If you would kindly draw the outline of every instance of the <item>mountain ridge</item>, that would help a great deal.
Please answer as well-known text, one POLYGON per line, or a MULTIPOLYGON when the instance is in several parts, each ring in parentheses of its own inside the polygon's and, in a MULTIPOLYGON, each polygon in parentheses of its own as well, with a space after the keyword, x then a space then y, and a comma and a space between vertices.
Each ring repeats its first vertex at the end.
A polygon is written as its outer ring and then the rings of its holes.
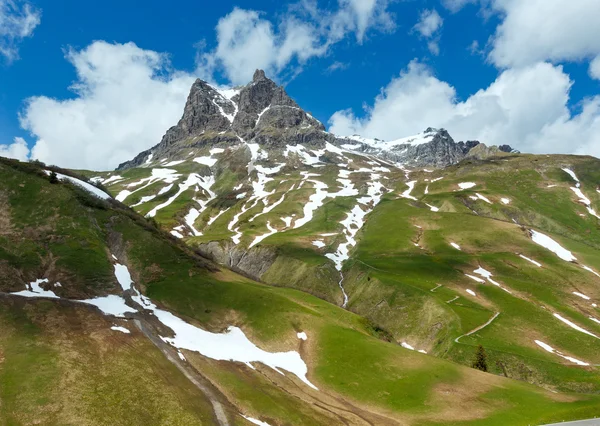
MULTIPOLYGON (((265 148, 304 144, 321 149, 327 143, 371 154, 380 158, 413 167, 444 167, 456 163, 465 158, 471 148, 480 145, 480 141, 455 142, 445 129, 428 128, 421 135, 385 142, 375 139, 369 139, 358 136, 342 137, 327 132, 323 124, 306 112, 286 93, 285 89, 268 78, 262 70, 256 70, 251 82, 244 86, 227 89, 219 89, 200 79, 196 80, 190 90, 182 117, 176 125, 167 130, 160 142, 153 147, 140 153, 133 159, 120 164, 116 170, 121 170, 142 165, 154 158, 176 159, 180 149, 208 146, 231 146, 241 142, 257 143, 265 148), (410 142, 415 138, 431 137, 430 141, 410 142)), ((517 152, 507 145, 498 148, 500 152, 517 152)))

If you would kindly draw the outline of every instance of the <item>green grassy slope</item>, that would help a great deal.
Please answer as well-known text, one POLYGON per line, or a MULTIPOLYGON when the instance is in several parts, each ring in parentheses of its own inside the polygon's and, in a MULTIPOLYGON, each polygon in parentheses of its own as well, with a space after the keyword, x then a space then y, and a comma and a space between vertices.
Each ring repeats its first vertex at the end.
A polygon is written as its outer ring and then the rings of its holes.
MULTIPOLYGON (((551 393, 530 385, 487 374, 386 342, 376 323, 298 290, 263 285, 225 270, 216 270, 182 245, 153 228, 148 222, 120 207, 96 201, 69 184, 50 185, 45 176, 15 163, 1 162, 2 221, 11 225, 0 253, 1 265, 16 278, 2 283, 1 291, 21 290, 25 282, 45 276, 60 277, 62 286, 55 291, 65 299, 116 292, 118 286, 111 275, 111 252, 127 264, 137 285, 153 300, 203 328, 219 333, 232 324, 242 328, 251 341, 268 351, 298 350, 308 366, 308 377, 320 390, 310 390, 289 373, 283 376, 258 364, 255 371, 241 364, 211 360, 184 350, 189 362, 205 375, 229 400, 237 410, 273 424, 316 424, 357 423, 360 418, 376 424, 469 424, 527 424, 597 415, 600 397, 567 393, 551 393), (11 245, 30 229, 34 230, 26 247, 11 245), (21 262, 22 254, 28 253, 53 262, 21 262), (86 274, 97 262, 105 278, 86 274), (69 210, 57 213, 54 203, 70 205, 69 210), (297 332, 306 331, 309 339, 304 342, 295 337, 297 332), (77 252, 89 249, 90 263, 77 252), (71 260, 76 255, 84 264, 71 260), (25 203, 33 197, 38 203, 25 203)), ((130 325, 132 336, 115 334, 107 327, 115 321, 84 308, 74 308, 52 301, 26 301, 0 298, 2 328, 0 336, 0 382, 2 389, 11 389, 13 383, 24 387, 0 396, 11 424, 32 424, 40 421, 52 424, 96 424, 99 404, 116 405, 113 417, 117 418, 128 405, 136 406, 125 416, 129 424, 194 424, 186 419, 212 422, 211 413, 198 392, 130 325), (51 403, 61 407, 55 417, 48 417, 49 394, 51 403), (28 395, 26 408, 15 395, 28 395), (44 367, 31 370, 32 363, 44 367), (35 383, 49 383, 48 388, 35 383)), ((369 269, 365 282, 399 289, 417 300, 424 300, 425 283, 389 278, 404 271, 386 269, 391 262, 379 259, 359 245, 355 263, 369 269)), ((457 278, 447 291, 458 292, 457 268, 472 261, 447 253, 432 274, 457 278)), ((465 299, 463 317, 475 325, 495 309, 465 299), (479 310, 486 314, 470 314, 479 310)), ((452 319, 450 337, 461 334, 461 324, 452 319)), ((369 227, 376 224, 371 218, 362 239, 368 248, 369 227)), ((576 356, 592 356, 590 348, 584 348, 576 356)), ((432 235, 431 245, 440 244, 441 236, 432 235)), ((390 306, 403 306, 400 294, 390 306)), ((400 260, 399 250, 390 252, 390 258, 400 260)), ((390 198, 388 205, 404 203, 390 198)), ((461 358, 449 349, 453 359, 461 358)))

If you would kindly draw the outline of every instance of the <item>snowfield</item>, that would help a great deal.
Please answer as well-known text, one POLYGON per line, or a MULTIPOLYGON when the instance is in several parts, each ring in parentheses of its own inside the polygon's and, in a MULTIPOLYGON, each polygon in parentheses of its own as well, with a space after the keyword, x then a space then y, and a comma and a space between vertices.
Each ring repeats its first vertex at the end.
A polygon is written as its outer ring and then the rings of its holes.
POLYGON ((577 260, 573 254, 568 250, 564 248, 557 242, 548 236, 534 230, 530 230, 532 240, 537 244, 549 250, 554 253, 560 258, 568 262, 573 262, 577 260))

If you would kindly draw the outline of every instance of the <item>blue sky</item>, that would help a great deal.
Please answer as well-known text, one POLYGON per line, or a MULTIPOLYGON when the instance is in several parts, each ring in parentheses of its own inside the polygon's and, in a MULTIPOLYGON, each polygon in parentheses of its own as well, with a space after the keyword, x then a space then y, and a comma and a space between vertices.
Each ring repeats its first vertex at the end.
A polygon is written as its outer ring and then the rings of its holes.
POLYGON ((0 155, 40 159, 70 167, 109 168, 158 142, 163 132, 180 117, 190 81, 199 76, 220 85, 245 82, 255 67, 264 68, 305 109, 311 112, 333 132, 394 139, 418 132, 429 126, 447 127, 456 139, 478 139, 490 144, 507 143, 528 152, 563 152, 600 155, 600 29, 600 1, 532 0, 524 3, 511 0, 440 0, 408 1, 372 0, 203 2, 199 1, 145 2, 142 9, 137 2, 107 0, 99 2, 32 0, 0 0, 0 155))

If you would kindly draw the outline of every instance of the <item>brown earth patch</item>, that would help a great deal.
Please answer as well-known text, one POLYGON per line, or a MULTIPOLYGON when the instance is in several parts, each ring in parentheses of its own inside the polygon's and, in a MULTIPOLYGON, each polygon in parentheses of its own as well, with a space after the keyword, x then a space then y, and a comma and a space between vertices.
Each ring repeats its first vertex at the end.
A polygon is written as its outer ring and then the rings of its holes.
POLYGON ((5 191, 0 191, 0 235, 4 236, 11 235, 13 231, 11 216, 11 210, 7 195, 6 195, 5 191))

